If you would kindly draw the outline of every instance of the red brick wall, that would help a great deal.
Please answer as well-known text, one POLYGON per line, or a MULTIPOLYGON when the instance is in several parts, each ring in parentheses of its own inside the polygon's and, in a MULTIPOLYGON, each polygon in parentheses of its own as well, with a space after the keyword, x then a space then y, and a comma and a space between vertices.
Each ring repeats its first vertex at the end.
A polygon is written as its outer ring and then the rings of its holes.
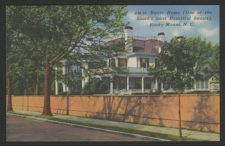
MULTIPOLYGON (((72 115, 84 117, 88 117, 113 120, 122 121, 145 124, 150 125, 156 125, 170 127, 178 127, 178 99, 177 95, 168 95, 164 96, 154 95, 149 96, 83 96, 73 96, 69 97, 69 114, 72 115)), ((220 102, 218 94, 214 95, 210 95, 182 94, 181 97, 181 110, 182 126, 183 128, 200 130, 205 131, 209 131, 220 132, 220 127, 219 123, 220 121, 220 102)), ((16 110, 25 110, 42 112, 43 102, 43 96, 13 96, 13 108, 16 110)), ((53 113, 66 114, 67 104, 67 98, 60 96, 51 96, 51 109, 53 113)))

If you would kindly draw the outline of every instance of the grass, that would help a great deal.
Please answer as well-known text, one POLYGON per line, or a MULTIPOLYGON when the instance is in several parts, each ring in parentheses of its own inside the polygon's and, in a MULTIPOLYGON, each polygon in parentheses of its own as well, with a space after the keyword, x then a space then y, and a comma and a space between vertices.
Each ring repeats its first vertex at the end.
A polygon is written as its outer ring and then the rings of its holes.
POLYGON ((165 139, 177 141, 198 141, 200 140, 196 139, 185 137, 179 138, 181 137, 173 135, 157 133, 153 132, 145 131, 136 130, 124 128, 111 126, 97 125, 96 124, 84 123, 67 119, 62 119, 50 116, 43 115, 39 114, 40 115, 35 114, 35 115, 31 113, 27 113, 13 112, 15 114, 19 115, 23 117, 27 117, 27 116, 31 117, 40 118, 48 120, 52 120, 55 121, 68 123, 82 125, 92 127, 104 129, 116 131, 125 132, 135 134, 139 134, 141 135, 148 136, 152 137, 165 139))

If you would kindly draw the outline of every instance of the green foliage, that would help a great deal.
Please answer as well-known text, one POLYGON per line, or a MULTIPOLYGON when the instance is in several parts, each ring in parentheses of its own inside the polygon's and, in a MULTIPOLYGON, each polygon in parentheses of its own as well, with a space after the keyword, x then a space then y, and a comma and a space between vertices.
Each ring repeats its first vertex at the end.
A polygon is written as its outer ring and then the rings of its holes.
MULTIPOLYGON (((115 34, 118 32, 122 31, 125 25, 122 21, 123 17, 126 13, 123 6, 77 5, 72 6, 6 6, 6 50, 7 66, 11 66, 12 69, 6 74, 14 76, 13 85, 15 85, 16 90, 22 90, 17 88, 24 84, 28 90, 32 92, 37 86, 43 89, 44 61, 45 57, 50 54, 52 60, 57 56, 59 57, 56 63, 66 57, 68 57, 69 47, 71 44, 75 44, 74 48, 75 52, 72 57, 71 61, 78 62, 89 57, 91 61, 96 60, 102 61, 106 57, 114 52, 115 48, 111 47, 104 47, 99 43, 102 38, 110 34, 115 34), (79 45, 85 45, 86 40, 91 37, 94 40, 90 50, 89 47, 90 54, 88 55, 81 53, 79 45), (62 58, 61 54, 65 54, 62 58), (22 82, 15 82, 19 80, 22 82)), ((20 93, 20 91, 14 91, 20 93)))
MULTIPOLYGON (((207 90, 200 90, 202 91, 197 91, 185 92, 188 94, 208 94, 212 93, 213 92, 211 92, 207 90)), ((214 94, 215 94, 215 92, 213 93, 214 94)))
POLYGON ((124 14, 123 7, 101 6, 77 5, 72 6, 9 6, 8 19, 14 21, 11 28, 16 28, 17 31, 25 35, 29 36, 29 38, 34 40, 38 45, 41 50, 47 54, 52 53, 58 53, 63 51, 69 43, 77 41, 81 43, 86 38, 84 37, 92 36, 101 38, 111 33, 115 33, 122 30, 123 26, 121 22, 124 14))
POLYGON ((109 82, 108 84, 107 80, 102 80, 98 78, 91 78, 88 83, 87 82, 82 90, 82 94, 85 95, 98 94, 102 94, 107 93, 107 92, 109 89, 109 82))
POLYGON ((156 67, 150 67, 149 71, 154 77, 161 81, 170 83, 174 89, 178 91, 182 91, 186 88, 191 88, 194 79, 206 78, 207 75, 213 72, 213 70, 218 70, 218 59, 216 56, 219 54, 214 50, 218 50, 218 45, 212 46, 211 43, 207 42, 199 37, 193 37, 189 38, 186 38, 179 41, 175 38, 172 39, 170 43, 166 44, 158 55, 156 59, 156 67), (215 69, 209 68, 209 64, 214 64, 215 69), (212 54, 216 54, 213 57, 212 54))
POLYGON ((18 7, 9 6, 11 7, 7 7, 6 12, 6 59, 7 67, 12 69, 8 70, 7 71, 7 75, 11 76, 13 80, 13 93, 17 95, 30 94, 40 94, 40 90, 36 92, 35 91, 36 87, 37 88, 41 89, 41 85, 39 81, 41 81, 43 78, 40 77, 43 75, 43 67, 42 60, 40 60, 41 51, 35 50, 36 49, 37 49, 31 38, 20 31, 19 27, 17 27, 19 23, 23 23, 22 20, 21 12, 20 11, 19 12, 18 7))

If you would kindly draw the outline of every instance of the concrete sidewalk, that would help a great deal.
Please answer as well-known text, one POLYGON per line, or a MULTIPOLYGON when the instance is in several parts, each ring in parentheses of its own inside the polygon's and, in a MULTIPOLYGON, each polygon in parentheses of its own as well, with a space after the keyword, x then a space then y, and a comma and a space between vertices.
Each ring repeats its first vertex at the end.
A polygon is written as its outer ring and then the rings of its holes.
MULTIPOLYGON (((73 116, 61 115, 54 115, 53 117, 60 119, 72 121, 86 124, 90 124, 103 126, 114 127, 129 129, 135 130, 143 132, 149 132, 162 134, 166 134, 175 136, 179 136, 179 131, 177 128, 173 128, 154 126, 150 126, 138 124, 129 123, 113 121, 96 119, 89 118, 85 118, 73 116)), ((201 140, 202 141, 220 141, 220 134, 216 133, 207 132, 203 132, 191 130, 182 129, 183 138, 184 137, 201 140)), ((15 113, 28 114, 28 115, 37 116, 39 115, 40 117, 40 113, 36 112, 19 111, 15 111, 15 113)))

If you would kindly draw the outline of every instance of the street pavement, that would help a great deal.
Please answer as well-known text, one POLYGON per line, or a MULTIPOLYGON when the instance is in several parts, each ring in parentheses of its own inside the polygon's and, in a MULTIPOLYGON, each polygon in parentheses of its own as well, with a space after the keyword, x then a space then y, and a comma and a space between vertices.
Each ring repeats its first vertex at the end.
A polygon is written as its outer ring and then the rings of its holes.
POLYGON ((11 115, 7 115, 6 123, 6 141, 39 141, 155 141, 155 139, 145 138, 126 135, 101 131, 93 129, 86 128, 74 126, 65 125, 53 123, 48 122, 44 121, 33 120, 15 116, 11 115))

